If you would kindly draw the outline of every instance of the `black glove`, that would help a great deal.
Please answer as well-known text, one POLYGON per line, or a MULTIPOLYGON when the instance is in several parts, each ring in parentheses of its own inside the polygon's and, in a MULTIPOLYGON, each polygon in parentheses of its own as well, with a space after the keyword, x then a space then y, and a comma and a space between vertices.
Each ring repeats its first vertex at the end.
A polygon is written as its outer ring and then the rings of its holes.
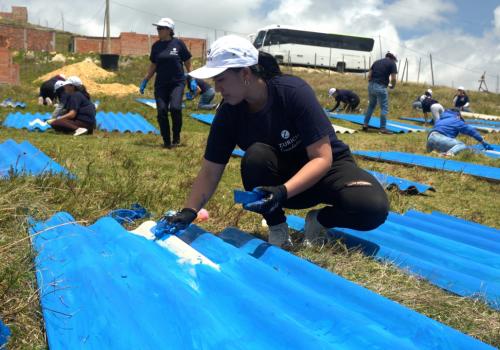
POLYGON ((287 188, 283 185, 278 186, 269 186, 257 187, 252 191, 263 197, 256 201, 249 203, 245 204, 244 207, 247 210, 262 214, 267 214, 273 211, 282 206, 282 204, 286 201, 287 197, 287 188))
POLYGON ((183 208, 181 211, 172 216, 165 216, 164 219, 170 224, 174 225, 180 230, 182 230, 188 227, 197 217, 197 213, 194 209, 190 208, 183 208))

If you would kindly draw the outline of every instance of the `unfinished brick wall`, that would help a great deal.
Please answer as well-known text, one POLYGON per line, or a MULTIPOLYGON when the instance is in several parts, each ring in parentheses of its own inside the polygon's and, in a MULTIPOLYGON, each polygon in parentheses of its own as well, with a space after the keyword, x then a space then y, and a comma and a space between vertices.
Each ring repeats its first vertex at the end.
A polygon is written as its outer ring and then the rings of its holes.
MULTIPOLYGON (((148 55, 150 52, 151 45, 158 40, 157 36, 127 32, 121 34, 118 38, 112 38, 112 52, 116 54, 137 56, 138 55, 148 55)), ((94 37, 74 37, 74 44, 75 52, 82 53, 101 52, 101 46, 102 38, 94 37)), ((188 38, 180 38, 186 45, 194 57, 202 57, 202 56, 206 50, 206 39, 188 38)))
POLYGON ((13 63, 12 58, 11 52, 6 48, 0 46, 0 84, 10 84, 19 85, 19 66, 13 63))
POLYGON ((0 12, 0 19, 4 19, 8 20, 15 21, 22 23, 27 23, 28 21, 28 11, 26 7, 12 6, 12 12, 0 12))
POLYGON ((29 28, 24 28, 19 26, 4 24, 0 24, 0 36, 2 36, 7 44, 5 47, 12 49, 19 50, 44 51, 55 51, 55 33, 56 32, 29 28))

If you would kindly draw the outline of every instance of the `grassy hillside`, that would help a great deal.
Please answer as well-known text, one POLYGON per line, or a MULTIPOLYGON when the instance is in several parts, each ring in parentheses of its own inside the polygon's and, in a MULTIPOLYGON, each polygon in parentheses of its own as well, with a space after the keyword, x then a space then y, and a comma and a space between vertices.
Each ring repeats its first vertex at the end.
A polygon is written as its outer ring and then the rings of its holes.
MULTIPOLYGON (((77 138, 51 133, 30 133, 24 130, 0 129, 0 142, 10 138, 17 141, 28 140, 76 175, 79 180, 71 180, 59 177, 20 177, 0 182, 0 304, 0 315, 15 333, 9 347, 13 349, 41 349, 46 347, 34 273, 33 255, 26 233, 28 216, 44 219, 59 211, 68 211, 77 219, 89 224, 112 209, 139 202, 152 211, 156 219, 167 209, 181 207, 201 161, 209 127, 188 118, 194 107, 187 101, 182 138, 183 147, 171 150, 162 150, 160 137, 151 135, 137 135, 96 132, 94 136, 77 138)), ((435 287, 392 266, 375 261, 355 251, 349 251, 340 243, 310 250, 297 247, 295 253, 374 291, 448 325, 496 346, 500 346, 500 313, 492 310, 481 301, 462 298, 435 287)), ((400 213, 412 208, 423 211, 437 210, 494 227, 500 227, 499 185, 465 175, 359 160, 363 167, 434 185, 438 192, 416 196, 403 195, 395 191, 389 192, 392 210, 400 213)), ((232 190, 242 186, 239 174, 239 159, 232 159, 228 166, 218 191, 207 206, 211 218, 203 227, 215 233, 232 224, 262 237, 267 233, 261 226, 259 216, 244 211, 232 203, 232 190)), ((354 149, 389 150, 424 153, 426 134, 390 135, 358 133, 339 136, 354 149)), ((29 103, 27 112, 50 111, 34 105, 37 87, 30 84, 35 78, 61 66, 48 62, 50 57, 38 57, 31 61, 21 55, 15 59, 21 64, 22 85, 17 87, 0 86, 0 100, 9 96, 29 103)), ((327 96, 328 87, 353 89, 361 95, 361 107, 366 108, 366 81, 360 76, 320 72, 294 71, 312 84, 323 105, 332 105, 327 96)), ((411 116, 411 101, 428 87, 403 83, 390 93, 391 116, 411 116)), ((156 125, 154 110, 134 102, 134 95, 123 99, 100 96, 101 110, 138 112, 156 125)), ((147 66, 147 58, 124 59, 115 82, 139 84, 147 66)), ((470 93, 473 109, 479 112, 500 115, 500 95, 470 93)), ((500 161, 465 152, 456 159, 500 167, 500 161)), ((435 97, 446 105, 450 103, 455 91, 444 87, 434 87, 435 97)), ((500 143, 500 135, 486 135, 489 143, 500 143)), ((0 113, 0 123, 9 110, 2 109, 0 113)), ((338 121, 340 125, 353 128, 360 127, 338 121)), ((304 216, 305 211, 293 212, 304 216)), ((150 87, 147 93, 152 98, 150 87)))

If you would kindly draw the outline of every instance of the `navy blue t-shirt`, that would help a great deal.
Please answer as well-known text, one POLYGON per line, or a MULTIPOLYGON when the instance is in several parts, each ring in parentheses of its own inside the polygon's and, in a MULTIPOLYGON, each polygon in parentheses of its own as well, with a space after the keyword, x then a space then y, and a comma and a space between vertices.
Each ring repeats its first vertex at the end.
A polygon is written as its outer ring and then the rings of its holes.
POLYGON ((370 81, 376 83, 386 86, 388 86, 389 82, 389 78, 391 74, 397 74, 397 67, 394 60, 388 58, 384 58, 378 60, 374 62, 371 68, 372 73, 370 81))
POLYGON ((439 103, 438 101, 433 99, 429 97, 426 97, 422 102, 422 111, 427 113, 430 112, 430 109, 433 104, 439 103))
POLYGON ((338 102, 349 103, 352 101, 358 100, 359 98, 355 93, 349 90, 337 90, 337 94, 335 98, 336 101, 338 102))
POLYGON ((456 96, 457 98, 455 103, 455 107, 459 108, 464 106, 465 105, 469 102, 469 99, 467 95, 463 95, 463 96, 458 95, 456 96))
POLYGON ((68 111, 75 110, 77 114, 76 115, 75 119, 81 121, 92 124, 95 124, 96 120, 96 114, 95 105, 80 92, 78 90, 72 94, 68 96, 66 101, 65 108, 68 111))
POLYGON ((239 146, 243 151, 257 142, 265 143, 273 147, 284 156, 299 160, 307 156, 306 147, 316 142, 325 136, 329 136, 333 153, 335 159, 350 153, 348 146, 338 139, 330 121, 316 97, 311 87, 303 80, 297 77, 284 75, 273 78, 267 82, 268 92, 268 99, 264 108, 256 113, 249 113, 246 100, 234 106, 225 103, 218 109, 210 130, 205 153, 205 159, 214 163, 223 164, 227 163, 235 146, 239 146))
POLYGON ((184 43, 184 42, 174 37, 171 41, 158 41, 152 45, 150 57, 150 61, 156 65, 156 71, 155 88, 159 88, 185 81, 183 63, 191 58, 191 54, 184 43))
POLYGON ((200 88, 201 92, 202 95, 204 93, 211 88, 210 84, 209 84, 203 80, 199 79, 195 79, 199 88, 200 88))

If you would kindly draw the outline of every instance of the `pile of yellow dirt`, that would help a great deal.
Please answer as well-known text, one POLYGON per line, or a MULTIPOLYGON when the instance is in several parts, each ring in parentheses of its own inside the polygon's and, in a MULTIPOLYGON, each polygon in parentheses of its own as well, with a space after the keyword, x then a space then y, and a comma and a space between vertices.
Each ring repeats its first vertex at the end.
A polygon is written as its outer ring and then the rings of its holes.
POLYGON ((124 95, 137 93, 138 89, 139 88, 132 84, 126 85, 115 83, 98 83, 99 80, 107 79, 115 77, 115 73, 109 72, 96 65, 89 57, 86 60, 60 68, 44 75, 36 79, 35 83, 39 84, 57 75, 62 74, 67 77, 72 76, 78 76, 81 80, 91 95, 124 95))

